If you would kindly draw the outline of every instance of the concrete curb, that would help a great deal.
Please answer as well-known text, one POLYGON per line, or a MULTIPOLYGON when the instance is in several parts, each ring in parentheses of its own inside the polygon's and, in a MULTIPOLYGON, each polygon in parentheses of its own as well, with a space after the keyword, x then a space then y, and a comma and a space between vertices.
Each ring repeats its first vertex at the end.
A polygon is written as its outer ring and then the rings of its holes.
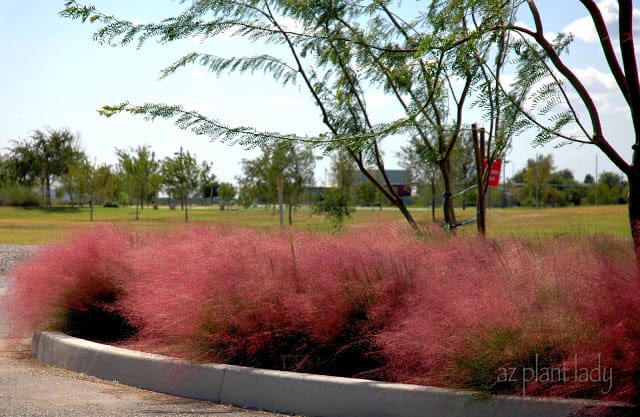
POLYGON ((194 364, 186 361, 104 345, 72 337, 56 332, 36 332, 32 341, 32 352, 35 357, 48 364, 149 390, 192 398, 275 412, 323 417, 430 417, 476 417, 593 416, 597 415, 634 416, 638 409, 625 404, 582 400, 546 399, 505 396, 482 396, 473 392, 400 384, 383 383, 374 381, 268 370, 217 364, 194 364))

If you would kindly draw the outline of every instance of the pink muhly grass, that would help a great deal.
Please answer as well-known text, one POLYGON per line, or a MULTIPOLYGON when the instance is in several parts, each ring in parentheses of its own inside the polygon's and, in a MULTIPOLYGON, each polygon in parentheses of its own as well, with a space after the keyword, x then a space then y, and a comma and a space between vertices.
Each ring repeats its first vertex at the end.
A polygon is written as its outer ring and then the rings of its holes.
POLYGON ((14 278, 7 295, 6 309, 11 325, 11 335, 24 336, 38 328, 50 328, 62 330, 71 312, 82 313, 97 305, 108 308, 112 308, 111 304, 116 301, 102 298, 118 297, 124 288, 126 280, 131 273, 126 261, 131 246, 132 236, 127 231, 103 225, 74 234, 67 243, 57 243, 48 245, 40 249, 31 257, 17 266, 10 274, 14 278))
POLYGON ((165 233, 133 253, 132 257, 136 266, 137 278, 130 283, 127 299, 131 319, 140 324, 142 335, 178 338, 191 338, 198 332, 205 314, 212 314, 221 322, 235 319, 238 314, 247 314, 261 296, 266 302, 273 289, 273 271, 284 267, 281 262, 273 262, 276 248, 270 247, 271 253, 255 253, 255 247, 263 237, 251 230, 235 229, 231 232, 224 228, 198 228, 186 227, 165 233))
POLYGON ((129 282, 125 305, 129 319, 139 327, 141 338, 164 338, 176 344, 176 351, 186 351, 183 341, 193 350, 192 355, 222 361, 271 367, 282 366, 292 369, 313 369, 319 362, 328 363, 346 351, 359 355, 370 355, 373 331, 386 325, 398 302, 412 280, 409 258, 414 251, 397 231, 388 234, 382 244, 376 232, 362 231, 348 237, 320 236, 300 232, 262 233, 247 229, 218 227, 204 228, 185 227, 165 234, 136 251, 131 255, 136 268, 135 279, 129 282))
POLYGON ((404 228, 387 224, 369 224, 338 235, 317 235, 296 231, 270 233, 235 227, 190 225, 137 238, 133 233, 105 225, 75 236, 69 243, 48 246, 16 269, 8 307, 15 331, 26 331, 45 326, 63 326, 70 310, 83 311, 97 305, 121 314, 139 333, 125 343, 198 360, 209 360, 253 366, 385 379, 400 382, 481 389, 496 392, 522 393, 522 381, 498 382, 501 368, 530 366, 535 358, 546 367, 567 365, 578 355, 582 366, 595 366, 599 361, 613 369, 615 380, 612 392, 603 393, 598 383, 530 381, 525 394, 591 397, 637 402, 640 361, 640 286, 629 242, 602 237, 571 239, 553 238, 528 241, 517 239, 444 238, 420 239, 404 228), (111 303, 100 299, 99 294, 116 294, 111 303))
POLYGON ((216 345, 220 348, 233 342, 237 343, 252 337, 256 343, 268 333, 268 328, 260 329, 260 320, 277 323, 283 319, 274 278, 283 276, 276 271, 286 268, 285 259, 274 259, 282 256, 282 247, 278 247, 270 241, 264 251, 256 252, 257 246, 266 244, 265 236, 247 229, 205 228, 187 227, 164 234, 134 254, 139 274, 138 279, 131 283, 127 304, 131 306, 130 317, 141 327, 141 337, 162 337, 172 341, 185 341, 189 344, 205 346, 208 351, 208 344, 216 345))
MULTIPOLYGON (((589 326, 589 331, 576 347, 574 354, 578 355, 579 367, 593 369, 599 364, 613 369, 613 387, 611 391, 599 384, 579 384, 572 380, 570 384, 556 386, 549 390, 555 395, 579 395, 597 398, 602 397, 612 400, 623 400, 637 403, 640 399, 640 296, 640 281, 637 271, 633 252, 629 250, 628 242, 606 237, 596 237, 582 241, 578 247, 584 253, 580 262, 587 265, 587 270, 579 277, 573 277, 573 282, 582 287, 580 294, 574 294, 569 301, 573 311, 585 319, 589 326)), ((570 355, 568 362, 574 361, 574 356, 570 355)))
POLYGON ((498 242, 450 239, 430 246, 425 254, 429 267, 407 300, 404 317, 392 326, 379 334, 377 339, 382 348, 391 370, 390 375, 395 381, 486 389, 494 391, 518 392, 519 384, 499 384, 497 377, 500 370, 509 367, 530 367, 535 357, 542 362, 539 366, 560 366, 577 354, 586 361, 599 357, 619 375, 614 392, 597 394, 598 384, 576 384, 566 380, 551 386, 534 382, 527 385, 527 394, 548 394, 577 397, 586 392, 593 398, 634 400, 637 390, 639 335, 638 316, 640 310, 637 295, 640 289, 632 255, 628 247, 612 240, 578 239, 545 239, 534 244, 515 239, 498 242))

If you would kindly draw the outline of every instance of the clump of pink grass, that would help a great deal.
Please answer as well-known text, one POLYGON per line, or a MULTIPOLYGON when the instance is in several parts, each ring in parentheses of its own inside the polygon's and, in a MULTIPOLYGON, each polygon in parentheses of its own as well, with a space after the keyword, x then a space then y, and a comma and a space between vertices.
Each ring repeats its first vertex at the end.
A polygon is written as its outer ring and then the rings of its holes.
MULTIPOLYGON (((369 231, 367 238, 373 244, 365 246, 355 246, 347 237, 319 236, 296 232, 269 234, 247 229, 215 227, 179 229, 164 235, 133 254, 133 260, 137 267, 137 278, 129 284, 126 305, 130 307, 127 315, 141 329, 140 338, 162 339, 185 345, 202 358, 226 362, 301 370, 316 370, 319 362, 334 363, 342 353, 351 349, 370 349, 374 330, 384 327, 391 302, 410 287, 411 276, 408 264, 414 250, 396 233, 389 233, 385 243, 374 243, 369 231)), ((374 357, 375 352, 359 352, 364 356, 374 357)))
POLYGON ((131 232, 105 226, 83 234, 66 244, 52 246, 18 268, 10 307, 18 329, 32 329, 50 321, 57 311, 96 302, 95 294, 110 288, 119 295, 110 307, 139 331, 126 344, 198 360, 208 360, 263 367, 383 379, 391 381, 534 395, 576 396, 637 402, 640 364, 640 285, 631 248, 627 242, 605 237, 539 239, 532 241, 517 239, 444 238, 421 239, 398 225, 372 224, 337 235, 317 235, 295 231, 271 233, 242 228, 219 226, 191 226, 150 234, 141 239, 131 232), (583 368, 601 364, 614 370, 614 383, 608 392, 600 381, 500 381, 503 369, 531 367, 536 359, 542 367, 561 367, 578 357, 583 368))
POLYGON ((612 238, 594 237, 575 239, 545 239, 533 243, 515 239, 494 242, 478 240, 461 241, 454 239, 437 243, 427 256, 437 273, 420 280, 406 300, 403 317, 377 336, 391 368, 389 376, 391 380, 414 383, 477 388, 534 395, 578 396, 633 401, 637 401, 640 342, 639 300, 640 286, 632 253, 626 244, 612 238), (614 368, 614 385, 612 389, 602 381, 577 381, 571 376, 547 385, 542 377, 523 382, 523 370, 534 367, 536 358, 541 368, 559 368, 573 360, 578 354, 581 368, 593 369, 600 357, 602 366, 614 368), (502 370, 517 369, 514 380, 501 383, 502 370))
POLYGON ((11 326, 10 330, 13 337, 22 337, 37 328, 63 330, 70 313, 75 312, 82 313, 97 305, 109 308, 102 296, 117 297, 123 293, 132 272, 128 258, 135 236, 128 231, 105 225, 93 228, 90 232, 81 232, 73 235, 67 243, 56 243, 41 248, 25 262, 20 263, 10 273, 13 278, 13 282, 6 297, 5 308, 11 326))

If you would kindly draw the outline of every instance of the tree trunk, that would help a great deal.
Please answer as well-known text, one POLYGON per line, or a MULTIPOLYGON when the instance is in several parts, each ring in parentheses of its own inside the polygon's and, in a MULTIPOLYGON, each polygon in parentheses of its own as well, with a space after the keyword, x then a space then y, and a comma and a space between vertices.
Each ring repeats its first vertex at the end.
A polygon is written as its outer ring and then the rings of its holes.
POLYGON ((45 205, 47 208, 51 207, 51 195, 50 178, 48 174, 45 177, 45 205))
POLYGON ((431 189, 432 199, 431 206, 432 222, 436 224, 436 212, 435 208, 436 202, 436 196, 435 198, 436 189, 435 178, 431 177, 431 189))
POLYGON ((399 199, 399 204, 397 204, 398 207, 405 218, 409 224, 413 229, 419 233, 423 233, 422 232, 415 220, 404 203, 402 199, 399 199))
POLYGON ((434 195, 432 198, 431 206, 431 210, 432 222, 435 223, 436 223, 436 210, 435 205, 436 207, 436 200, 434 195))
POLYGON ((486 198, 486 194, 484 190, 484 182, 482 178, 482 170, 477 181, 478 183, 478 194, 476 206, 477 211, 476 212, 477 220, 476 218, 477 229, 478 233, 483 236, 486 234, 486 198))
POLYGON ((488 161, 486 168, 484 164, 485 158, 485 132, 483 128, 479 129, 479 137, 478 134, 477 124, 472 124, 473 129, 472 134, 474 149, 474 153, 476 169, 477 193, 477 204, 476 202, 477 216, 476 222, 478 233, 485 236, 486 230, 485 216, 486 208, 485 180, 486 174, 486 170, 491 170, 488 161))
POLYGON ((628 175, 629 187, 628 206, 630 226, 635 256, 639 271, 640 271, 640 167, 636 166, 632 167, 631 175, 628 175))
POLYGON ((45 183, 43 178, 41 178, 40 181, 40 188, 41 196, 43 199, 42 201, 46 208, 46 196, 45 187, 45 183))
POLYGON ((185 220, 185 222, 188 222, 189 219, 188 214, 188 195, 185 195, 183 198, 184 202, 185 220))
POLYGON ((447 158, 447 160, 441 161, 439 165, 442 175, 444 186, 444 195, 443 208, 444 214, 445 224, 451 226, 456 226, 456 220, 451 183, 451 171, 450 162, 447 158))

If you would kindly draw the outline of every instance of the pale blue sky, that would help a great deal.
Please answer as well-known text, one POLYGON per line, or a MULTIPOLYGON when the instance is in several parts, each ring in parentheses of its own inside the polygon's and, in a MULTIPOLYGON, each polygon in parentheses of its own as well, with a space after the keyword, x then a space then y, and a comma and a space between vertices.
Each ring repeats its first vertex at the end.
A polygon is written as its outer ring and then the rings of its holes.
MULTIPOLYGON (((263 76, 224 76, 218 79, 197 67, 189 67, 167 79, 159 80, 159 71, 187 52, 198 51, 228 56, 264 53, 263 45, 250 45, 229 39, 210 40, 205 43, 182 41, 174 45, 158 45, 153 39, 138 51, 133 47, 113 47, 100 45, 91 38, 96 25, 63 19, 57 15, 64 6, 64 0, 0 0, 0 54, 2 61, 0 68, 0 149, 9 146, 11 140, 25 138, 34 129, 67 127, 81 135, 81 140, 92 161, 115 163, 115 148, 128 148, 146 144, 152 146, 160 158, 176 152, 182 146, 196 154, 198 160, 212 161, 214 173, 223 180, 231 181, 240 173, 240 159, 256 157, 257 151, 247 151, 240 147, 210 142, 208 138, 181 131, 169 121, 146 122, 142 118, 123 115, 109 119, 99 116, 96 110, 105 104, 115 104, 127 99, 133 103, 165 102, 199 110, 230 125, 249 125, 257 128, 312 135, 324 131, 318 110, 312 105, 307 92, 294 86, 284 88, 263 76)), ((545 0, 537 2, 545 17, 547 31, 554 32, 570 27, 576 34, 575 44, 571 46, 571 63, 597 95, 602 107, 609 137, 625 157, 629 157, 632 134, 630 119, 625 111, 592 37, 593 29, 578 19, 586 16, 576 0, 545 0)), ((508 159, 507 176, 524 166, 526 159, 539 154, 553 153, 557 167, 572 169, 579 181, 588 173, 595 174, 596 148, 568 146, 556 151, 552 146, 533 148, 527 138, 518 138, 508 159)), ((174 14, 182 7, 178 2, 166 0, 87 0, 103 12, 136 21, 151 21, 174 14)), ((397 167, 393 154, 401 142, 398 138, 385 145, 389 168, 397 167)), ((391 100, 381 98, 369 104, 381 115, 390 113, 391 100)), ((614 170, 602 154, 599 158, 599 170, 614 170)), ((324 182, 324 161, 317 170, 316 181, 324 182)), ((603 8, 609 11, 616 0, 603 0, 603 8)))

